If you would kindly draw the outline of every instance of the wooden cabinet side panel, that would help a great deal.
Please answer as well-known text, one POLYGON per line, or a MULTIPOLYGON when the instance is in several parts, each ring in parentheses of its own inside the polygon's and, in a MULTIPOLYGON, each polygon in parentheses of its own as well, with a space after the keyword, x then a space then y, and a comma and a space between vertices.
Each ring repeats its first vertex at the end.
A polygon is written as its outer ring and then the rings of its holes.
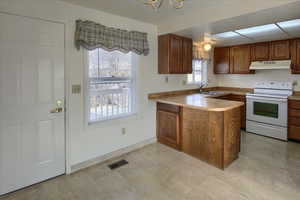
POLYGON ((163 35, 158 37, 158 73, 161 74, 168 74, 169 72, 169 63, 170 49, 169 43, 170 43, 168 35, 163 35))
POLYGON ((186 153, 215 166, 219 168, 223 169, 223 112, 211 112, 203 111, 195 109, 183 108, 182 116, 184 120, 182 122, 182 150, 186 153))
POLYGON ((296 109, 300 110, 300 100, 290 100, 289 99, 288 104, 289 109, 296 109))
POLYGON ((234 160, 238 158, 238 154, 240 150, 241 133, 240 129, 241 125, 241 119, 240 121, 241 116, 240 112, 240 108, 236 108, 231 110, 224 112, 224 167, 226 167, 231 164, 234 160))
POLYGON ((217 74, 226 74, 230 73, 230 48, 228 47, 221 47, 219 48, 215 48, 214 51, 214 73, 217 74))

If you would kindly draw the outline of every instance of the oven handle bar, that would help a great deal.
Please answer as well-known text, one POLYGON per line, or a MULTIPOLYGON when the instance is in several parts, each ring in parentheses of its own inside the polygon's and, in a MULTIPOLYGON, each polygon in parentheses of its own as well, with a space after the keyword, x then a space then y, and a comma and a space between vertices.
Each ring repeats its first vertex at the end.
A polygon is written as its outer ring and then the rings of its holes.
POLYGON ((289 99, 281 98, 275 98, 261 97, 247 96, 247 99, 260 100, 264 100, 276 102, 287 102, 288 100, 289 99))

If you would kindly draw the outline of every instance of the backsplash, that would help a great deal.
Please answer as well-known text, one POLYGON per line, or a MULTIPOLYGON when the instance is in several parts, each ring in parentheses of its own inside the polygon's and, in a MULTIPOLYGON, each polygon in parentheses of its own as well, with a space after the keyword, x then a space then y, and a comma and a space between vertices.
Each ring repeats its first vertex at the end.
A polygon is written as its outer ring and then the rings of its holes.
POLYGON ((256 82, 261 81, 293 81, 297 83, 294 87, 295 91, 300 91, 300 75, 292 75, 290 71, 291 70, 257 70, 255 74, 247 75, 236 74, 217 75, 213 75, 215 76, 218 83, 218 86, 233 87, 249 88, 253 88, 256 82))

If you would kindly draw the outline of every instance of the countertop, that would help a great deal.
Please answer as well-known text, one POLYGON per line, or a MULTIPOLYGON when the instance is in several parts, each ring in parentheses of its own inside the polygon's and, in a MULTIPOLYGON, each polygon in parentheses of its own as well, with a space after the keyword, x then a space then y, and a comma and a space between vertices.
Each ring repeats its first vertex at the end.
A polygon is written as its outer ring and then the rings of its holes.
MULTIPOLYGON (((163 97, 155 99, 155 101, 162 103, 170 104, 179 106, 186 107, 203 110, 208 111, 224 111, 239 107, 244 105, 244 103, 243 102, 231 101, 227 100, 215 99, 213 97, 225 95, 223 94, 214 95, 198 94, 186 94, 188 95, 183 95, 168 97, 163 97)), ((228 94, 227 90, 226 94, 228 94)))
POLYGON ((300 95, 292 95, 294 96, 290 96, 289 99, 292 100, 299 100, 300 102, 300 95))

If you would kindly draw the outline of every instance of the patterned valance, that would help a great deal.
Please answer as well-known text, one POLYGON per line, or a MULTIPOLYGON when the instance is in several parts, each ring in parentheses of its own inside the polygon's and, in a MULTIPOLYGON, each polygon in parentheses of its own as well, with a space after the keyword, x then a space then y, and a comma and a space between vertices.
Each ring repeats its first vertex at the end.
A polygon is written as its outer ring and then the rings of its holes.
POLYGON ((89 50, 92 50, 97 48, 101 48, 110 51, 118 50, 125 53, 133 52, 139 55, 145 55, 145 56, 149 54, 149 46, 147 38, 147 33, 144 33, 136 31, 130 31, 113 28, 102 25, 91 21, 86 21, 78 20, 76 21, 75 44, 78 50, 81 46, 89 50))

